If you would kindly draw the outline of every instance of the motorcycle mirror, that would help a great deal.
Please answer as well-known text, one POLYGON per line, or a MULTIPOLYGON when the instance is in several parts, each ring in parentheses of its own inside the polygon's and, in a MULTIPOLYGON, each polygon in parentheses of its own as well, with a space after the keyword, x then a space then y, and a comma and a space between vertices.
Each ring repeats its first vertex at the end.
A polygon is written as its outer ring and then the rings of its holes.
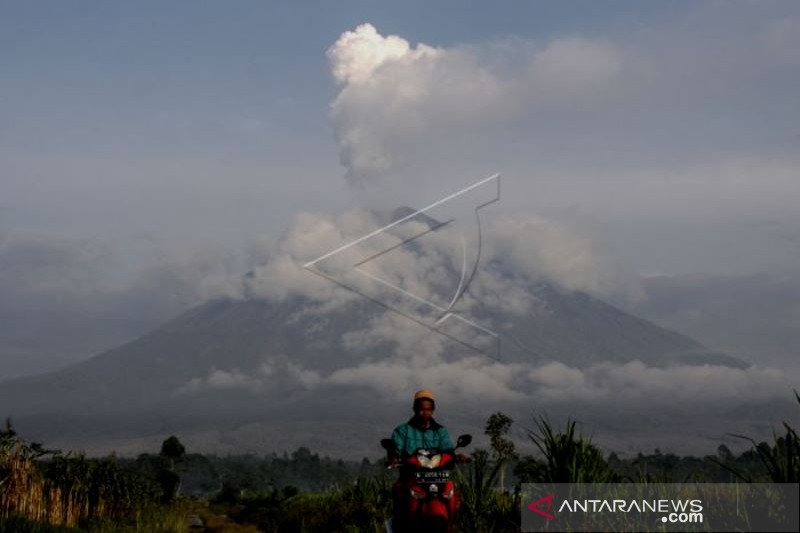
POLYGON ((390 439, 386 438, 388 439, 383 439, 380 441, 381 445, 385 450, 390 451, 394 451, 396 448, 396 446, 393 440, 394 439, 390 439))
POLYGON ((468 446, 471 442, 472 440, 472 436, 468 434, 463 434, 458 437, 457 440, 456 448, 460 448, 468 446))

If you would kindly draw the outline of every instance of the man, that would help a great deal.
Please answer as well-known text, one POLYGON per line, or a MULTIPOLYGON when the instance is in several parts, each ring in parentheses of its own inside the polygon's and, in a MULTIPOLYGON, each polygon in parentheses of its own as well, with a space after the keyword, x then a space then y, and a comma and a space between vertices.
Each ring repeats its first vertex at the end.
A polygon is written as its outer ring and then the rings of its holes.
POLYGON ((413 401, 413 408, 414 416, 407 422, 396 427, 392 434, 392 439, 396 445, 397 455, 391 458, 393 464, 397 463, 403 458, 413 454, 418 448, 437 448, 442 450, 454 448, 447 429, 432 418, 435 408, 435 397, 432 391, 424 389, 416 392, 413 401))
MULTIPOLYGON (((413 408, 414 416, 407 422, 396 427, 392 434, 392 439, 395 445, 395 453, 390 453, 390 463, 394 466, 400 465, 403 459, 411 455, 420 448, 436 448, 442 450, 451 450, 453 446, 447 429, 432 418, 435 408, 435 397, 431 390, 424 389, 416 392, 413 401, 413 408)), ((392 488, 394 508, 393 530, 400 532, 409 530, 407 511, 408 507, 409 489, 412 479, 407 472, 401 471, 400 476, 392 488)))

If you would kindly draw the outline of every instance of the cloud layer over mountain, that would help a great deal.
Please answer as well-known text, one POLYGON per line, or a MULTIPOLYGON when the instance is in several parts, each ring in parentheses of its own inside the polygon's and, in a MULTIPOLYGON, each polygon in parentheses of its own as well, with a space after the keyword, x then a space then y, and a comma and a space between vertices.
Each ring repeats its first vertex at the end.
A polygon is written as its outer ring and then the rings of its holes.
POLYGON ((697 416, 773 401, 785 402, 799 376, 772 368, 756 367, 741 369, 722 366, 682 366, 655 368, 638 361, 619 363, 603 362, 581 369, 556 362, 539 365, 499 362, 471 356, 455 361, 447 361, 430 354, 420 354, 418 358, 394 357, 325 373, 303 368, 284 359, 267 360, 257 373, 246 373, 237 369, 225 370, 213 369, 206 375, 196 377, 174 392, 178 397, 223 390, 236 390, 266 395, 277 386, 294 387, 339 397, 352 389, 367 391, 386 402, 401 402, 421 386, 432 388, 449 403, 470 405, 476 403, 505 404, 516 409, 533 406, 577 409, 590 406, 592 410, 643 415, 649 412, 689 412, 697 416))

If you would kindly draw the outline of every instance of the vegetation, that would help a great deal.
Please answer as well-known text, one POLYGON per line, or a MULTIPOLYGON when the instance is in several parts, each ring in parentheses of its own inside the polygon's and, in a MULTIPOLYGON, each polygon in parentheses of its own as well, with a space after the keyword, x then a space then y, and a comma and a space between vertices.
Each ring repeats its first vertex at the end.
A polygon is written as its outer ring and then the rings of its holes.
POLYGON ((85 526, 97 531, 128 528, 133 530, 172 531, 182 526, 183 518, 158 505, 161 495, 159 487, 138 471, 125 468, 113 457, 89 459, 82 454, 70 453, 64 454, 57 450, 46 450, 38 443, 26 443, 16 432, 8 419, 5 428, 0 434, 0 514, 3 529, 36 530, 36 523, 71 528, 85 526), (26 525, 25 519, 34 523, 26 525))
POLYGON ((529 431, 528 436, 544 457, 544 461, 540 462, 530 457, 526 459, 526 467, 518 472, 528 477, 527 482, 572 483, 610 483, 620 481, 620 476, 612 470, 599 449, 588 438, 575 433, 576 421, 567 420, 565 431, 556 432, 545 416, 535 420, 538 432, 529 431))
MULTIPOLYGON (((134 459, 98 458, 46 449, 40 444, 26 442, 16 434, 9 420, 0 435, 0 532, 145 531, 190 531, 190 524, 202 524, 206 531, 233 532, 278 531, 384 531, 384 522, 391 512, 391 487, 394 479, 380 461, 345 462, 320 456, 303 447, 287 455, 217 457, 188 453, 175 435, 165 440, 159 454, 142 454, 134 459)), ((701 458, 676 456, 659 452, 622 459, 613 453, 607 456, 587 437, 579 433, 572 419, 559 430, 543 415, 526 434, 538 452, 535 456, 519 457, 508 434, 514 420, 499 412, 488 418, 485 430, 490 439, 490 450, 473 450, 470 464, 460 466, 454 475, 463 499, 457 522, 458 531, 502 532, 519 530, 520 483, 663 482, 703 481, 710 482, 797 482, 800 477, 800 441, 796 430, 786 422, 771 443, 750 441, 752 448, 737 456, 722 444, 714 455, 701 458), (511 477, 503 480, 506 469, 511 477)))
POLYGON ((485 432, 490 438, 490 442, 493 458, 499 469, 499 487, 501 491, 505 491, 505 479, 506 463, 517 458, 514 442, 506 437, 513 423, 513 419, 502 412, 497 412, 489 417, 486 424, 485 432))
MULTIPOLYGON (((749 437, 741 435, 734 435, 750 442, 754 451, 770 480, 775 483, 800 483, 800 439, 796 430, 784 421, 783 426, 786 431, 784 436, 773 435, 773 445, 764 442, 757 444, 749 437)), ((746 482, 753 482, 753 477, 722 462, 719 464, 746 482)), ((800 405, 800 394, 794 390, 796 400, 800 405)))

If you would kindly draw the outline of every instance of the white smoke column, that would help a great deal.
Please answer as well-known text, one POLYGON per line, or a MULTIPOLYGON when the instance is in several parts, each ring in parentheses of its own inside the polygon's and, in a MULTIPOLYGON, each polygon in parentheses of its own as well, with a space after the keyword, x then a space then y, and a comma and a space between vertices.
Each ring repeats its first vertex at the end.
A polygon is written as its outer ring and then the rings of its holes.
POLYGON ((478 65, 473 57, 458 50, 434 48, 421 43, 414 47, 399 36, 381 36, 371 24, 362 24, 353 31, 345 32, 328 51, 332 74, 341 89, 331 106, 331 115, 340 149, 340 161, 348 170, 347 178, 353 185, 389 170, 397 164, 396 156, 422 132, 444 120, 465 120, 479 112, 482 103, 497 96, 496 79, 478 65))
POLYGON ((370 24, 362 24, 353 30, 343 33, 327 52, 333 77, 340 88, 330 112, 340 150, 341 163, 347 168, 347 179, 356 186, 404 166, 422 148, 441 145, 443 138, 458 139, 465 131, 492 125, 508 126, 529 119, 543 108, 589 102, 615 81, 623 63, 619 51, 610 44, 579 38, 556 39, 543 47, 523 40, 510 41, 499 47, 490 44, 474 47, 434 47, 421 43, 414 46, 400 36, 383 36, 370 24))

